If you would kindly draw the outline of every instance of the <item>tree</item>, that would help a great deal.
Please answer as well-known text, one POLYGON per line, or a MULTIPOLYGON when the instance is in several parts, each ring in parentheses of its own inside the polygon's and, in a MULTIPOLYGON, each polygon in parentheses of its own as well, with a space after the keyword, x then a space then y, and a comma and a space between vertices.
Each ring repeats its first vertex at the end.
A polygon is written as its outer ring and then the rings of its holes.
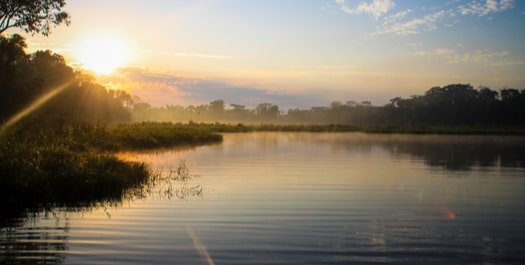
POLYGON ((24 50, 27 46, 24 38, 17 34, 14 34, 8 38, 0 35, 0 85, 3 87, 7 85, 6 83, 8 79, 13 78, 16 73, 14 71, 18 68, 24 63, 28 61, 28 56, 26 55, 24 50))
POLYGON ((49 35, 51 25, 59 25, 63 23, 69 26, 70 20, 70 15, 61 9, 66 5, 65 0, 0 0, 0 34, 10 28, 20 28, 28 33, 40 33, 45 36, 49 35))
POLYGON ((479 102, 480 101, 482 103, 486 103, 491 104, 497 101, 498 97, 498 92, 490 89, 491 88, 485 87, 480 87, 479 92, 477 96, 479 102))
POLYGON ((269 118, 273 118, 277 117, 279 113, 279 109, 277 105, 274 105, 270 103, 262 103, 258 105, 255 110, 257 115, 261 117, 269 118))
POLYGON ((211 112, 218 115, 222 115, 223 114, 225 109, 225 105, 224 100, 215 100, 211 102, 209 108, 211 112))
POLYGON ((32 98, 34 94, 35 85, 32 68, 30 65, 30 56, 26 55, 24 50, 27 46, 22 36, 15 34, 8 37, 0 36, 0 121, 13 114, 22 106, 28 103, 32 98))
POLYGON ((85 122, 92 121, 113 122, 129 120, 129 112, 124 106, 132 104, 131 97, 124 93, 108 92, 106 88, 96 83, 92 77, 76 72, 68 65, 63 57, 50 51, 38 51, 30 55, 26 54, 24 50, 26 46, 24 39, 20 35, 14 34, 8 37, 0 36, 0 122, 8 121, 11 117, 37 102, 39 107, 33 110, 25 118, 45 123, 59 121, 85 122))

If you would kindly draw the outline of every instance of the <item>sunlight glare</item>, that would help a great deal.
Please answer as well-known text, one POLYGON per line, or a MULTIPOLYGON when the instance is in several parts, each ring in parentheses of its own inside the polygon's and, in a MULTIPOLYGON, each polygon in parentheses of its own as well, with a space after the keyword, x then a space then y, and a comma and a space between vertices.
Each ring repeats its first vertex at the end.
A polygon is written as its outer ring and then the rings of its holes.
POLYGON ((58 94, 67 87, 72 84, 73 80, 65 83, 61 85, 56 87, 37 99, 25 108, 13 116, 3 124, 0 128, 0 134, 2 134, 5 130, 19 121, 23 118, 37 109, 58 94))
POLYGON ((79 61, 81 67, 99 74, 109 74, 119 67, 121 67, 130 60, 130 53, 127 47, 127 45, 117 38, 112 36, 96 36, 94 37, 90 37, 84 40, 80 46, 76 56, 79 61))

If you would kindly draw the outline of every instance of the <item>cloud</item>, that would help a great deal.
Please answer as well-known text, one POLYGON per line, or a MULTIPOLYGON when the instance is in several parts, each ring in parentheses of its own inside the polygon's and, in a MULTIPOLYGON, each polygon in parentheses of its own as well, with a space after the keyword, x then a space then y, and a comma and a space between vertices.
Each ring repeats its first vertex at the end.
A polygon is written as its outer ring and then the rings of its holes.
POLYGON ((204 78, 189 77, 179 76, 175 74, 167 73, 156 73, 148 69, 136 68, 125 68, 119 70, 119 74, 99 81, 111 89, 119 89, 124 90, 135 96, 139 97, 141 100, 154 106, 179 105, 193 105, 206 104, 214 100, 221 99, 225 100, 227 104, 241 104, 250 107, 254 107, 261 103, 267 102, 283 107, 283 111, 287 107, 310 106, 313 104, 320 104, 324 97, 318 94, 302 92, 288 92, 274 91, 242 85, 236 85, 226 81, 208 79, 204 78))
POLYGON ((342 11, 351 14, 361 14, 363 13, 371 15, 376 19, 385 14, 395 7, 395 2, 391 0, 375 0, 366 2, 364 1, 359 3, 357 7, 351 8, 348 4, 347 6, 346 0, 335 0, 337 4, 339 4, 342 11))
POLYGON ((514 7, 514 0, 486 0, 484 3, 477 0, 475 0, 470 2, 465 5, 458 6, 459 13, 462 15, 472 15, 485 16, 490 14, 504 11, 510 9, 514 7))
POLYGON ((481 64, 491 66, 504 66, 519 65, 523 64, 523 61, 513 61, 509 60, 510 51, 499 51, 495 52, 488 50, 476 50, 471 52, 467 52, 461 53, 454 49, 446 48, 440 48, 432 51, 421 51, 417 52, 418 55, 423 56, 436 56, 445 57, 450 64, 469 63, 481 64))
POLYGON ((395 20, 389 20, 385 21, 373 35, 392 34, 406 36, 404 35, 419 34, 422 30, 427 31, 434 31, 437 27, 437 22, 446 15, 446 11, 439 11, 420 18, 415 18, 407 21, 401 22, 395 22, 395 20))
MULTIPOLYGON (((437 29, 441 24, 447 27, 452 27, 460 22, 460 17, 463 16, 473 15, 482 17, 487 15, 505 11, 514 8, 514 4, 515 0, 487 0, 483 1, 477 0, 472 0, 465 4, 460 4, 460 1, 454 0, 446 3, 440 8, 432 12, 418 16, 412 15, 419 12, 412 12, 411 8, 383 18, 383 22, 378 26, 376 31, 370 35, 374 36, 376 35, 391 34, 405 36, 415 34, 419 34, 424 31, 432 31, 437 29)), ((337 0, 344 8, 344 6, 352 12, 356 13, 358 9, 351 9, 346 5, 344 0, 337 0)))
POLYGON ((227 55, 217 54, 196 53, 192 53, 176 52, 175 53, 171 52, 162 52, 162 55, 166 56, 181 57, 193 57, 211 59, 235 60, 248 60, 253 58, 240 57, 227 55))
POLYGON ((412 12, 412 10, 410 9, 406 9, 408 10, 401 11, 395 14, 389 16, 385 18, 383 24, 389 24, 394 23, 405 18, 408 14, 412 12))

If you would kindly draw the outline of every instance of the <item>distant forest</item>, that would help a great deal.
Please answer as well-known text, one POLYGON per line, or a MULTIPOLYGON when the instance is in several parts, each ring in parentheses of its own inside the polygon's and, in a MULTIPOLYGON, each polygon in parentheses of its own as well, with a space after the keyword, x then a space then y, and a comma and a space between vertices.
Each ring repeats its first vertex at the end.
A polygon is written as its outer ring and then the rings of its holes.
POLYGON ((353 125, 386 126, 394 125, 401 126, 426 125, 441 126, 525 126, 525 90, 521 90, 510 88, 503 89, 499 92, 486 87, 475 89, 470 84, 452 84, 442 87, 434 87, 428 90, 425 94, 408 98, 397 97, 390 100, 390 103, 383 106, 373 106, 370 102, 366 101, 360 103, 349 101, 345 103, 334 101, 328 106, 313 107, 309 109, 290 109, 286 112, 281 111, 278 106, 270 103, 262 103, 252 109, 240 104, 230 104, 228 108, 223 100, 215 100, 207 104, 192 106, 169 105, 164 107, 153 107, 147 103, 134 103, 130 110, 134 121, 165 121, 182 122, 191 121, 195 122, 258 123, 293 124, 346 124, 353 125))
POLYGON ((26 43, 22 37, 16 34, 8 37, 0 36, 0 90, 2 94, 0 98, 0 121, 4 123, 25 109, 35 109, 30 116, 36 122, 101 122, 105 123, 139 121, 188 122, 259 123, 290 124, 339 124, 381 126, 397 125, 402 126, 425 125, 448 126, 499 126, 522 127, 525 123, 525 90, 507 88, 497 91, 486 87, 474 88, 468 84, 453 84, 442 87, 432 87, 422 95, 418 95, 407 98, 395 97, 385 106, 374 106, 370 102, 334 101, 328 106, 313 107, 309 109, 293 108, 283 112, 278 106, 271 103, 262 103, 253 108, 238 104, 227 104, 221 99, 212 101, 208 104, 193 106, 169 105, 161 107, 154 107, 147 103, 135 99, 125 92, 109 90, 97 83, 93 77, 74 70, 68 66, 62 56, 46 51, 41 51, 31 54, 25 54, 26 43))

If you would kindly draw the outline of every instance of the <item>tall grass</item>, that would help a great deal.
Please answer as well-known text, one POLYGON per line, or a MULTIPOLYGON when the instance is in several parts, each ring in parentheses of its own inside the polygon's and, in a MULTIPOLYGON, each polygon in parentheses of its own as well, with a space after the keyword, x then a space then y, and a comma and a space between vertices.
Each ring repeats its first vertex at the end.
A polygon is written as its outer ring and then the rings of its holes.
POLYGON ((108 129, 108 138, 116 149, 141 149, 164 148, 182 145, 194 145, 214 143, 222 141, 222 136, 213 132, 211 128, 203 126, 198 126, 182 124, 143 122, 144 123, 122 124, 114 126, 108 129))
POLYGON ((114 200, 119 200, 132 194, 140 194, 140 189, 150 181, 153 174, 144 163, 119 160, 112 152, 127 149, 145 149, 183 145, 194 145, 222 141, 222 136, 211 133, 208 129, 186 128, 180 125, 147 123, 107 126, 103 124, 86 124, 51 126, 39 126, 27 123, 22 123, 0 134, 0 201, 5 205, 4 209, 21 209, 29 207, 39 207, 49 205, 82 205, 114 200))
POLYGON ((214 123, 210 124, 196 123, 154 123, 150 122, 114 125, 96 124, 57 124, 53 126, 45 126, 22 122, 0 132, 0 201, 6 205, 3 209, 30 207, 49 204, 75 205, 108 200, 119 200, 133 193, 140 194, 140 190, 151 178, 152 174, 144 163, 124 161, 118 159, 113 152, 124 150, 140 150, 156 148, 166 148, 183 145, 194 145, 214 143, 222 141, 222 136, 216 133, 266 131, 289 132, 354 132, 377 133, 417 133, 446 134, 525 134, 524 130, 509 130, 497 128, 457 127, 433 127, 413 126, 397 127, 387 126, 363 127, 348 125, 280 125, 266 124, 254 125, 214 123))
POLYGON ((206 129, 213 132, 226 133, 230 133, 235 132, 239 133, 246 132, 263 132, 267 131, 272 132, 354 132, 371 133, 386 134, 390 133, 411 134, 450 134, 473 135, 525 135, 525 128, 513 127, 503 127, 499 126, 495 127, 485 126, 433 126, 417 125, 395 126, 360 126, 344 124, 310 125, 294 125, 272 124, 244 125, 246 124, 230 124, 212 123, 208 124, 202 123, 199 124, 191 123, 187 125, 202 129, 206 129))

